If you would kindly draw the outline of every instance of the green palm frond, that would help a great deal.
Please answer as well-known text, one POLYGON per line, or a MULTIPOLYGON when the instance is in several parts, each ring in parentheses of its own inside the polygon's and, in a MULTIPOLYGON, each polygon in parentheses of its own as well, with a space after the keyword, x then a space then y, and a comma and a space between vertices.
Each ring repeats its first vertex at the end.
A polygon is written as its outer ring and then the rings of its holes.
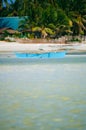
POLYGON ((46 28, 43 30, 47 31, 45 32, 51 35, 55 34, 54 33, 53 30, 49 28, 46 28))
POLYGON ((35 26, 37 27, 33 27, 32 30, 33 32, 37 31, 41 31, 42 30, 41 27, 35 26))

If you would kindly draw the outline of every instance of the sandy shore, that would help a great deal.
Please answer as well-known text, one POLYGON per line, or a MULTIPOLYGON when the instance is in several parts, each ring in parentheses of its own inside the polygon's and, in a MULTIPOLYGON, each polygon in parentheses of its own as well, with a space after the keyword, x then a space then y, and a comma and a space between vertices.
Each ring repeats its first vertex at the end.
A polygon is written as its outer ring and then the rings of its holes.
POLYGON ((34 43, 34 44, 31 43, 27 44, 29 43, 24 44, 17 42, 10 42, 0 41, 0 53, 9 52, 24 52, 37 53, 50 52, 54 51, 52 52, 56 51, 55 52, 66 50, 66 51, 71 53, 74 52, 86 52, 86 44, 84 43, 77 43, 63 44, 59 44, 49 43, 43 44, 37 43, 39 44, 34 43))

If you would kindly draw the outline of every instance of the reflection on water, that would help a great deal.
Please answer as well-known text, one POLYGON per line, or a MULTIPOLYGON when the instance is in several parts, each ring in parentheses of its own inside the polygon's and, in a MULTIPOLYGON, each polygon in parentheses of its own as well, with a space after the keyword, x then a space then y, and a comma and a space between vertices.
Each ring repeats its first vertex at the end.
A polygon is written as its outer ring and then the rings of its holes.
POLYGON ((86 109, 86 81, 85 77, 86 73, 86 62, 79 64, 81 63, 71 63, 73 64, 65 63, 51 63, 49 62, 41 64, 37 62, 30 64, 23 63, 23 64, 11 64, 5 64, 5 62, 1 64, 0 65, 0 130, 86 130, 86 115, 85 117, 86 109))

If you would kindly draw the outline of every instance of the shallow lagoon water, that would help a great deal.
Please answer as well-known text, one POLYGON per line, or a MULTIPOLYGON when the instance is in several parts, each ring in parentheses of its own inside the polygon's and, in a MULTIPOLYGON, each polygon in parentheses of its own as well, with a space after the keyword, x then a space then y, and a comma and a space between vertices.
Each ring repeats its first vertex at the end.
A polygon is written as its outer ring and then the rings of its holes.
POLYGON ((0 130, 86 130, 86 78, 85 80, 86 72, 86 56, 84 55, 77 56, 73 55, 74 56, 66 56, 65 58, 59 59, 32 59, 34 60, 28 59, 21 59, 9 57, 0 58, 0 130))

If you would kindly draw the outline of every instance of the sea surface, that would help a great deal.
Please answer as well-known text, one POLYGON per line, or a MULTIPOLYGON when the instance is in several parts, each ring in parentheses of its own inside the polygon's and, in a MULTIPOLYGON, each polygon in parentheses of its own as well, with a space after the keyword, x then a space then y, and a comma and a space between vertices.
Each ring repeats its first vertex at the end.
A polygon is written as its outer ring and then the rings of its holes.
POLYGON ((77 56, 73 55, 60 59, 22 59, 6 57, 0 57, 0 130, 86 130, 86 56, 80 55, 77 56))

